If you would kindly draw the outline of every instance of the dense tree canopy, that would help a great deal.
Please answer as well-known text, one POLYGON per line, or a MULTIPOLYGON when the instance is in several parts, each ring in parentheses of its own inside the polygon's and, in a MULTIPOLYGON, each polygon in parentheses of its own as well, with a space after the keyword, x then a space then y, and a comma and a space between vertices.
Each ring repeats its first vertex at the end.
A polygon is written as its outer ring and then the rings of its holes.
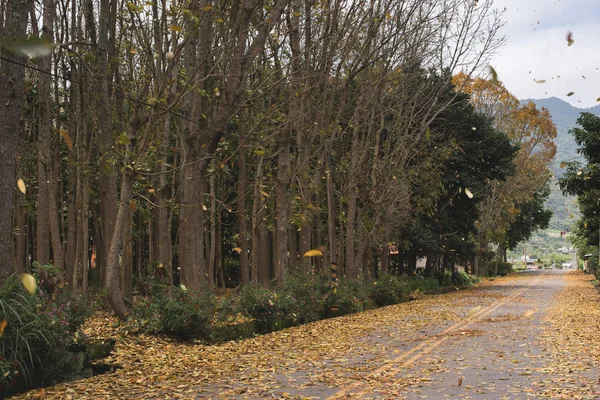
POLYGON ((475 78, 504 39, 497 37, 502 15, 494 10, 492 0, 410 1, 401 0, 322 2, 307 0, 181 2, 176 0, 120 3, 114 0, 58 2, 45 0, 36 8, 31 0, 0 0, 2 42, 0 76, 16 90, 0 114, 3 162, 0 186, 6 198, 0 220, 2 248, 12 255, 1 260, 0 276, 49 264, 57 266, 60 280, 76 293, 103 287, 110 308, 125 320, 135 291, 146 294, 149 282, 184 286, 190 293, 201 294, 209 288, 284 281, 297 269, 332 273, 335 278, 374 276, 395 265, 398 273, 413 273, 417 257, 428 255, 428 274, 443 273, 457 260, 470 260, 477 235, 495 224, 499 215, 488 211, 529 203, 547 180, 545 166, 553 154, 553 127, 548 114, 530 105, 520 105, 499 85, 475 78), (389 259, 389 244, 399 249, 395 262, 389 259))

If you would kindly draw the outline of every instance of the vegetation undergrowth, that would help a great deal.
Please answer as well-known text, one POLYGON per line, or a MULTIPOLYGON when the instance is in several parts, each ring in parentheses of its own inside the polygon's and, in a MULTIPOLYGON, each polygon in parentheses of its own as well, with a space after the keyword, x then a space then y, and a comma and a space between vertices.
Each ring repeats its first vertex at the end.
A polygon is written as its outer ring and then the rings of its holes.
MULTIPOLYGON (((295 271, 280 282, 275 282, 270 286, 252 283, 245 286, 231 296, 219 299, 212 290, 204 290, 200 296, 190 293, 183 287, 171 287, 155 284, 150 291, 151 297, 139 297, 134 302, 128 326, 139 332, 171 335, 184 340, 194 339, 209 342, 217 342, 248 337, 315 321, 408 301, 415 294, 435 293, 440 291, 441 286, 437 278, 411 277, 383 274, 376 279, 343 279, 334 283, 328 275, 295 271)), ((479 280, 465 273, 460 272, 446 277, 445 286, 470 286, 479 280)))
POLYGON ((38 265, 35 282, 30 275, 12 275, 0 285, 0 397, 15 393, 28 388, 46 385, 72 378, 80 372, 83 365, 83 358, 71 350, 82 337, 78 331, 90 313, 90 307, 82 297, 74 296, 63 286, 56 286, 51 267, 38 265), (34 286, 24 286, 29 277, 34 286), (40 285, 35 285, 36 280, 40 285))

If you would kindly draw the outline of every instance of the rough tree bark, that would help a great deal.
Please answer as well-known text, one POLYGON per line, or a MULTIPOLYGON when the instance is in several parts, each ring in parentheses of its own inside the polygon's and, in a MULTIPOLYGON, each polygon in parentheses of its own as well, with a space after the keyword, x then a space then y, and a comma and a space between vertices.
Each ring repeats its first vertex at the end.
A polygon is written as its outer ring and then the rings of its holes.
MULTIPOLYGON (((0 60, 0 193, 4 200, 0 206, 0 254, 4 255, 0 259, 0 280, 4 279, 13 272, 14 258, 14 240, 12 232, 13 195, 16 178, 15 174, 17 151, 17 139, 23 129, 24 85, 24 67, 18 64, 25 63, 25 58, 14 54, 10 52, 0 44, 0 56, 16 62, 13 63, 4 59, 0 60)), ((3 38, 16 38, 23 37, 26 31, 31 0, 12 0, 5 11, 5 18, 3 34, 3 38)))
MULTIPOLYGON (((245 149, 241 148, 238 157, 238 173, 237 200, 237 211, 240 241, 239 246, 241 250, 239 255, 240 265, 240 283, 244 285, 250 282, 250 276, 248 254, 248 232, 246 216, 246 191, 248 187, 248 180, 246 168, 245 149)), ((245 130, 241 130, 241 132, 245 132, 245 130)))

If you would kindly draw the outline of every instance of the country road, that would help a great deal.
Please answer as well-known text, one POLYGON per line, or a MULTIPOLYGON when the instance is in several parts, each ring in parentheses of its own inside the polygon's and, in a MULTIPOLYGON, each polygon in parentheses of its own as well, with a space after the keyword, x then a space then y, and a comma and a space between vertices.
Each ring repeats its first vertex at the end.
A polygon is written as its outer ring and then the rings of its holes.
POLYGON ((427 296, 419 300, 297 327, 251 339, 215 346, 189 345, 141 337, 125 337, 115 358, 124 368, 114 373, 32 392, 22 398, 82 398, 143 399, 147 398, 224 399, 421 399, 464 398, 469 399, 600 398, 600 337, 599 333, 600 297, 590 283, 591 277, 578 272, 532 271, 501 278, 470 289, 444 294, 427 296))

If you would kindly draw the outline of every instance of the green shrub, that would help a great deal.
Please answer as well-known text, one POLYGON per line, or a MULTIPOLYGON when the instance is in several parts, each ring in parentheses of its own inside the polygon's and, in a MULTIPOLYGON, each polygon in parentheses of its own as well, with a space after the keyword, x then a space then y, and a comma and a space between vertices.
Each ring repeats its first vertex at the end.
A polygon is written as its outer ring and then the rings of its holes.
POLYGON ((0 338, 0 384, 3 388, 0 395, 10 393, 18 386, 23 389, 44 384, 51 384, 70 377, 77 372, 78 365, 65 361, 71 359, 72 353, 68 350, 76 341, 75 333, 89 314, 89 309, 81 299, 72 297, 67 293, 57 293, 39 290, 36 294, 31 294, 24 289, 19 276, 13 274, 0 287, 0 322, 4 328, 0 338))
POLYGON ((330 317, 344 315, 362 311, 371 307, 371 304, 364 280, 356 279, 342 281, 335 288, 331 288, 325 302, 324 309, 324 317, 330 317))
POLYGON ((256 327, 260 334, 273 330, 275 324, 283 318, 283 312, 280 307, 280 301, 276 292, 259 284, 252 283, 243 287, 240 293, 239 304, 239 311, 245 316, 252 319, 256 322, 256 327))
POLYGON ((479 278, 470 275, 464 272, 460 271, 453 274, 453 283, 455 286, 462 287, 467 287, 472 285, 478 282, 479 278))
POLYGON ((183 287, 164 286, 158 285, 152 289, 153 296, 149 298, 140 298, 135 301, 131 311, 133 326, 144 332, 156 334, 166 334, 176 336, 185 339, 197 338, 202 339, 209 339, 218 301, 211 290, 203 290, 198 294, 189 292, 183 287))
POLYGON ((286 323, 297 324, 301 324, 316 321, 322 318, 323 311, 328 293, 331 292, 331 279, 311 273, 296 273, 291 275, 282 283, 276 287, 278 298, 276 299, 283 317, 286 323))
POLYGON ((413 277, 406 280, 406 285, 410 291, 418 291, 422 293, 431 293, 438 292, 440 288, 439 280, 435 278, 413 277))
POLYGON ((384 274, 378 279, 373 281, 369 291, 369 298, 378 306, 384 306, 398 303, 407 299, 408 298, 409 290, 408 286, 404 280, 396 276, 388 274, 384 274))
POLYGON ((498 275, 502 275, 503 276, 511 272, 513 267, 513 264, 508 262, 499 262, 498 265, 498 269, 497 271, 498 275))
POLYGON ((202 294, 191 294, 179 287, 175 287, 172 292, 161 305, 160 324, 161 322, 163 332, 186 339, 195 338, 208 338, 216 309, 216 300, 211 291, 202 291, 202 294))

